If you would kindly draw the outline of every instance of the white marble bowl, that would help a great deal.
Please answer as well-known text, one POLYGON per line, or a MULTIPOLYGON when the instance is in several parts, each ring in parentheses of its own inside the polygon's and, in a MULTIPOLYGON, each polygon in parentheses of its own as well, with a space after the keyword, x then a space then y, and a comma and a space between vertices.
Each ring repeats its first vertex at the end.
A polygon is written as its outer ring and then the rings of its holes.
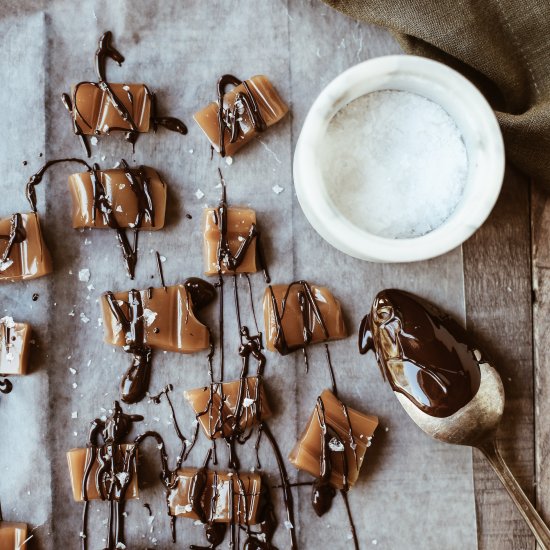
POLYGON ((373 59, 359 64, 342 73, 321 92, 308 113, 296 146, 293 169, 295 189, 301 206, 308 220, 318 233, 332 245, 346 254, 365 260, 377 262, 407 262, 423 260, 443 254, 458 246, 471 236, 485 221, 497 200, 502 184, 505 160, 503 140, 496 118, 490 106, 476 87, 459 73, 443 64, 417 56, 393 55, 373 59), (468 174, 463 195, 455 210, 443 224, 423 236, 403 239, 386 238, 374 235, 352 223, 335 206, 330 197, 319 159, 322 144, 331 118, 348 103, 365 94, 381 90, 398 90, 416 93, 437 103, 453 118, 462 134, 468 157, 468 174))

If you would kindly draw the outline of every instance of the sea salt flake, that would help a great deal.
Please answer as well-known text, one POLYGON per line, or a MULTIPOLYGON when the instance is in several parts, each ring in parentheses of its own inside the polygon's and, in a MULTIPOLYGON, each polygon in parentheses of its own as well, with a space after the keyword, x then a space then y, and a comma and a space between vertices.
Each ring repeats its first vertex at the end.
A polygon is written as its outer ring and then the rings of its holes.
POLYGON ((75 375, 77 372, 77 370, 71 367, 69 367, 69 372, 70 370, 71 374, 75 375))
POLYGON ((98 144, 98 138, 96 136, 92 136, 90 140, 91 144, 95 146, 96 145, 98 144))
POLYGON ((71 418, 73 419, 77 419, 78 417, 78 413, 77 411, 73 411, 71 414, 71 418))
POLYGON ((228 165, 232 165, 233 163, 233 158, 231 156, 227 156, 225 159, 226 164, 228 165))
POLYGON ((80 318, 81 322, 82 322, 86 324, 90 322, 90 318, 87 317, 85 313, 80 313, 80 318))
POLYGON ((454 120, 440 105, 415 93, 392 90, 385 90, 366 94, 351 102, 331 119, 319 155, 328 193, 336 209, 358 228, 374 235, 392 239, 414 238, 429 233, 444 223, 454 211, 462 198, 468 174, 468 157, 462 135, 454 120))
POLYGON ((289 530, 293 529, 293 525, 289 520, 285 520, 284 523, 285 528, 288 530, 289 530))
POLYGON ((90 270, 86 268, 82 269, 80 269, 78 275, 79 281, 85 282, 89 282, 91 274, 90 275, 90 270))
POLYGON ((278 195, 284 191, 284 190, 285 189, 277 184, 272 187, 273 192, 278 195))
POLYGON ((197 191, 195 193, 196 198, 199 200, 200 200, 205 196, 203 192, 199 189, 197 189, 197 191))
POLYGON ((0 272, 2 272, 6 270, 13 264, 13 260, 9 259, 5 260, 7 261, 1 261, 0 259, 0 272))
POLYGON ((343 444, 340 440, 335 437, 334 437, 330 439, 329 444, 329 448, 334 452, 342 452, 346 449, 345 448, 343 444))
POLYGON ((243 399, 242 405, 246 408, 252 406, 255 402, 255 400, 251 398, 247 397, 243 399))
POLYGON ((143 312, 143 317, 147 326, 151 326, 155 321, 158 315, 158 313, 153 311, 149 308, 145 308, 143 312))

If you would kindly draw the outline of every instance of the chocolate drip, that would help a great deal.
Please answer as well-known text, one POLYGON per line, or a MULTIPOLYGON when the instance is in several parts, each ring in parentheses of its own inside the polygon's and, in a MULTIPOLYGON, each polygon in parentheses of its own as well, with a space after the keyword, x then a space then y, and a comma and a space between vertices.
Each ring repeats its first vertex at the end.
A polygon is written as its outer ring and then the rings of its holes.
POLYGON ((88 488, 92 466, 97 460, 99 464, 95 477, 95 485, 100 498, 109 502, 108 530, 106 550, 113 550, 124 546, 124 536, 122 526, 123 519, 125 495, 132 479, 132 473, 135 469, 135 449, 129 449, 123 450, 120 446, 131 430, 133 423, 144 420, 142 416, 124 414, 119 403, 115 401, 112 414, 104 421, 100 419, 96 419, 91 423, 87 443, 89 452, 85 466, 82 487, 82 493, 84 502, 81 533, 81 549, 86 550, 87 546, 88 488))
MULTIPOLYGON (((107 131, 124 131, 126 140, 134 146, 139 134, 139 129, 130 112, 114 91, 107 79, 106 70, 107 60, 111 59, 121 66, 125 58, 112 44, 112 33, 108 30, 100 37, 95 56, 95 66, 98 82, 81 82, 74 87, 72 101, 68 94, 62 94, 62 100, 65 106, 72 116, 74 133, 79 136, 88 157, 91 153, 88 141, 76 119, 76 114, 84 121, 90 130, 100 133, 84 120, 76 105, 76 97, 79 87, 84 84, 95 86, 107 94, 110 102, 124 121, 129 125, 130 129, 111 127, 107 131)), ((145 92, 151 99, 151 122, 155 131, 158 125, 162 125, 168 129, 183 134, 187 134, 187 128, 181 120, 171 117, 156 117, 156 98, 145 85, 145 92)), ((132 105, 134 99, 131 93, 127 90, 128 98, 132 105)))
POLYGON ((147 88, 147 92, 151 95, 151 120, 155 133, 157 130, 159 125, 164 127, 169 130, 185 135, 187 134, 188 130, 187 126, 179 119, 172 117, 161 117, 157 115, 157 101, 156 94, 151 92, 147 88))
POLYGON ((129 308, 127 317, 111 291, 107 295, 108 302, 114 316, 121 325, 125 334, 126 344, 123 349, 134 356, 131 366, 123 377, 121 383, 121 398, 126 403, 135 403, 143 399, 147 391, 149 383, 152 351, 145 343, 145 336, 142 299, 139 291, 133 289, 128 292, 128 302, 129 308))
POLYGON ((11 392, 13 388, 13 384, 12 383, 9 379, 5 378, 4 379, 0 379, 0 393, 7 394, 11 392))
POLYGON ((7 244, 0 258, 0 267, 4 264, 9 261, 10 254, 14 245, 25 241, 27 236, 24 228, 21 214, 17 213, 12 215, 10 226, 10 231, 9 235, 0 235, 0 240, 7 240, 7 244))
POLYGON ((265 130, 267 126, 262 116, 255 97, 247 82, 239 79, 229 74, 225 74, 220 77, 217 84, 218 104, 219 144, 219 151, 221 156, 225 158, 225 148, 226 130, 229 134, 230 143, 234 143, 242 132, 241 123, 243 113, 247 113, 251 123, 257 132, 261 132, 265 130), (246 92, 238 92, 235 96, 233 104, 225 108, 224 105, 224 96, 228 86, 236 87, 242 84, 246 92))
POLYGON ((64 158, 62 159, 57 159, 49 161, 42 166, 38 172, 31 176, 26 186, 26 196, 31 208, 32 212, 37 212, 37 201, 35 187, 40 184, 46 171, 51 167, 57 164, 67 162, 75 162, 85 166, 87 170, 91 170, 90 166, 84 160, 77 158, 64 158))
POLYGON ((361 354, 374 349, 383 377, 387 378, 393 390, 403 394, 423 412, 436 417, 448 417, 456 412, 470 401, 478 391, 480 383, 479 363, 474 353, 475 349, 467 333, 458 323, 429 304, 405 292, 393 288, 379 293, 375 299, 370 313, 362 320, 359 336, 359 346, 361 354))

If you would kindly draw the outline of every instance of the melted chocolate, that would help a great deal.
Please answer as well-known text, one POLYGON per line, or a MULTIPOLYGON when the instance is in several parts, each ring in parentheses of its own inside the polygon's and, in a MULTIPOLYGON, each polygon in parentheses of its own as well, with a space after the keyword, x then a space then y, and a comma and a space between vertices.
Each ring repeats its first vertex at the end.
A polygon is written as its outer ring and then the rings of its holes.
MULTIPOLYGON (((112 44, 112 34, 109 30, 100 37, 95 56, 95 66, 98 82, 81 82, 75 86, 72 99, 67 93, 62 94, 61 98, 64 105, 71 114, 73 125, 73 131, 79 138, 89 158, 90 156, 90 147, 86 136, 76 120, 76 115, 81 116, 77 109, 75 98, 79 87, 84 84, 92 85, 97 87, 108 95, 110 101, 121 117, 131 128, 110 128, 109 131, 124 131, 126 140, 134 146, 139 134, 138 127, 131 114, 112 88, 107 79, 106 70, 106 65, 109 58, 116 62, 120 66, 124 61, 124 57, 112 44)), ((151 99, 151 121, 154 131, 161 125, 172 131, 182 134, 187 134, 187 128, 181 120, 171 117, 158 117, 156 111, 156 96, 145 86, 145 92, 151 99)), ((133 105, 132 94, 128 91, 128 98, 133 105)))
POLYGON ((400 290, 389 289, 380 292, 374 300, 371 311, 363 320, 360 327, 359 344, 361 354, 373 349, 384 378, 388 380, 393 390, 403 394, 423 412, 436 417, 448 417, 470 402, 480 387, 480 371, 471 340, 465 330, 453 319, 416 297, 400 290))
POLYGON ((220 237, 217 254, 218 271, 221 275, 222 265, 229 271, 234 273, 241 264, 253 240, 256 239, 259 263, 263 272, 266 283, 270 283, 270 277, 265 260, 261 243, 259 230, 255 224, 252 224, 248 235, 242 242, 239 248, 235 254, 231 252, 228 239, 228 208, 226 186, 221 170, 218 167, 218 172, 222 188, 221 199, 216 210, 216 223, 220 233, 220 237))
POLYGON ((14 245, 25 241, 27 237, 25 229, 24 230, 21 214, 17 213, 12 215, 9 235, 0 235, 0 240, 7 240, 7 244, 0 258, 0 266, 8 261, 11 252, 14 245))
MULTIPOLYGON (((329 334, 322 314, 313 295, 310 284, 304 280, 300 280, 289 284, 281 304, 281 312, 279 310, 273 290, 271 286, 268 287, 270 291, 273 310, 277 327, 277 333, 275 343, 275 347, 281 355, 286 355, 300 349, 303 351, 304 359, 307 373, 309 366, 307 352, 307 347, 311 341, 313 328, 313 321, 316 320, 322 328, 325 338, 329 339, 329 334), (301 287, 298 293, 303 325, 303 344, 290 347, 287 343, 282 325, 282 321, 286 311, 286 303, 291 290, 296 286, 301 287)), ((334 375, 327 346, 327 358, 331 375, 331 379, 335 388, 334 375)))
MULTIPOLYGON (((49 161, 36 173, 29 179, 26 189, 26 195, 33 212, 37 212, 37 203, 35 187, 40 184, 46 171, 51 167, 57 164, 67 162, 74 162, 84 165, 90 173, 93 187, 93 198, 92 219, 95 220, 96 212, 100 213, 106 225, 116 231, 117 239, 121 248, 126 268, 131 279, 134 278, 137 259, 137 246, 138 232, 142 225, 143 220, 154 221, 154 210, 149 181, 143 165, 132 170, 123 158, 121 164, 131 188, 137 198, 138 209, 134 225, 134 241, 131 245, 124 228, 120 228, 116 220, 112 205, 107 197, 105 189, 98 174, 100 167, 96 162, 91 168, 84 160, 76 158, 66 158, 49 161)), ((13 243, 7 247, 8 253, 13 243)))
POLYGON ((119 404, 115 401, 112 414, 104 421, 96 419, 91 423, 88 437, 87 446, 91 451, 86 463, 84 473, 82 485, 82 493, 84 502, 81 532, 81 550, 87 550, 87 524, 89 503, 87 491, 93 463, 98 459, 100 465, 95 476, 95 486, 101 499, 109 501, 108 532, 105 550, 113 550, 124 546, 123 519, 125 495, 132 479, 132 473, 135 468, 135 449, 123 451, 121 460, 117 458, 117 451, 131 430, 133 423, 144 420, 142 416, 124 414, 119 404))
POLYGON ((255 97, 248 84, 247 81, 243 81, 229 74, 225 74, 219 78, 217 85, 218 105, 219 143, 219 151, 221 156, 225 158, 225 148, 226 130, 229 134, 230 143, 234 143, 242 132, 240 119, 242 115, 240 111, 242 109, 247 113, 254 128, 257 132, 261 132, 265 130, 267 126, 262 116, 255 97), (235 95, 233 104, 224 109, 224 96, 228 86, 238 87, 242 83, 246 92, 240 92, 235 95))

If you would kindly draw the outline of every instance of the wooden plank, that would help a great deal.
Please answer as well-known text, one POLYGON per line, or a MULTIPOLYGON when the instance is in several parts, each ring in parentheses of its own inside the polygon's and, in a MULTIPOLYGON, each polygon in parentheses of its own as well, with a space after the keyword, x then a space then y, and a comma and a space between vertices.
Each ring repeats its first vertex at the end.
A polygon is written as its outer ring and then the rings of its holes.
MULTIPOLYGON (((512 169, 508 168, 501 196, 490 218, 474 236, 463 245, 467 325, 475 334, 492 359, 503 379, 506 395, 505 413, 499 433, 499 444, 504 458, 528 495, 533 497, 534 455, 533 364, 529 207, 529 185, 525 178, 512 169)), ((514 550, 535 548, 534 539, 500 483, 480 453, 474 450, 474 478, 478 519, 478 542, 480 550, 514 550)))
POLYGON ((533 324, 535 379, 535 470, 537 483, 536 488, 536 505, 546 522, 550 522, 550 472, 548 468, 550 462, 549 458, 550 448, 550 427, 546 420, 550 412, 550 354, 548 350, 548 340, 550 336, 550 271, 550 196, 532 185, 531 202, 533 285, 533 324))

